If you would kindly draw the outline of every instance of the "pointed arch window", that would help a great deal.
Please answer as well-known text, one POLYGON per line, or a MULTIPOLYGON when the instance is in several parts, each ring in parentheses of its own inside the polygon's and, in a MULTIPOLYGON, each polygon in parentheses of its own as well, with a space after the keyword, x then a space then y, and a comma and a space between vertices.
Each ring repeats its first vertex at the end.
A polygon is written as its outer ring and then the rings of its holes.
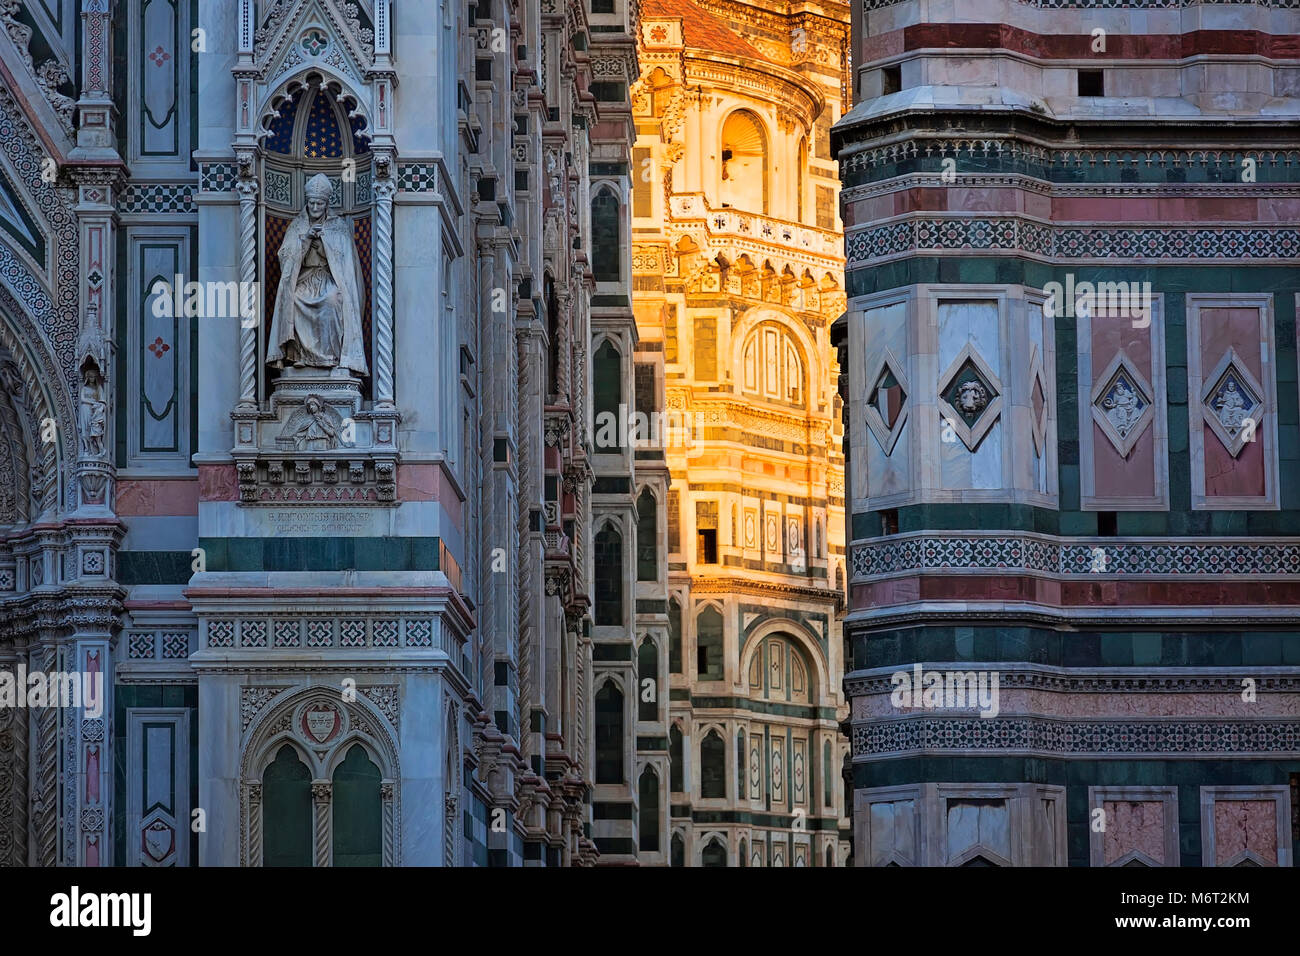
POLYGON ((657 648, 649 637, 645 637, 640 644, 637 661, 638 697, 638 721, 655 721, 658 715, 659 682, 657 648))
POLYGON ((595 697, 595 724, 596 784, 611 783, 616 784, 624 782, 623 768, 624 756, 624 696, 613 681, 607 680, 595 697))
POLYGON ((833 808, 833 782, 832 749, 829 741, 823 741, 823 775, 824 779, 823 796, 823 804, 828 809, 833 808))
POLYGON ((620 626, 624 619, 622 535, 614 524, 608 523, 597 534, 594 542, 595 560, 594 585, 595 623, 600 626, 620 626))
POLYGON ((647 766, 641 774, 638 787, 639 805, 638 847, 640 851, 658 852, 660 848, 659 835, 659 786, 657 776, 652 768, 647 766))
POLYGON ((670 742, 669 750, 670 770, 670 792, 675 793, 684 792, 683 751, 684 751, 682 734, 678 725, 671 727, 669 738, 670 742))
POLYGON ((744 756, 746 749, 745 733, 743 729, 737 732, 736 741, 736 765, 737 795, 739 799, 746 799, 746 770, 744 756))
POLYGON ((705 847, 702 852, 701 861, 703 867, 727 867, 727 854, 725 846, 715 837, 705 847))
POLYGON ((619 428, 620 406, 623 402, 622 393, 623 376, 620 351, 606 338, 595 352, 592 364, 592 384, 596 453, 620 453, 626 428, 619 428))
POLYGON ((723 620, 721 615, 714 607, 707 607, 697 617, 696 635, 697 651, 697 678, 701 680, 720 680, 724 678, 723 655, 723 620))
POLYGON ((596 282, 618 282, 621 278, 622 241, 619 197, 611 188, 604 187, 597 190, 592 200, 592 271, 596 282))
POLYGON ((711 730, 702 742, 700 747, 701 797, 708 799, 726 798, 725 788, 726 776, 725 744, 721 735, 715 730, 711 730))
POLYGON ((332 807, 333 819, 333 866, 382 866, 382 832, 381 773, 360 744, 353 744, 333 775, 332 807))
POLYGON ((648 488, 643 490, 637 501, 637 581, 654 581, 658 578, 657 500, 648 488))
POLYGON ((674 674, 683 674, 682 659, 682 608, 676 598, 670 598, 668 612, 669 650, 669 673, 674 674))
POLYGON ((309 867, 313 865, 313 817, 311 773, 294 748, 286 742, 263 773, 263 865, 270 867, 309 867))
POLYGON ((558 398, 561 358, 561 350, 566 344, 560 342, 559 304, 552 275, 546 274, 544 281, 544 293, 548 342, 549 346, 547 367, 548 395, 558 398))

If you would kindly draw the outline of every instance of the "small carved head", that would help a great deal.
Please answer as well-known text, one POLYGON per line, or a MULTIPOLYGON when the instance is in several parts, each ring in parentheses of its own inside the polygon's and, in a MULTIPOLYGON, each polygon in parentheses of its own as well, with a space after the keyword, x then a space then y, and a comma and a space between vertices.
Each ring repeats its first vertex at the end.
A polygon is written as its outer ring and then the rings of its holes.
POLYGON ((977 380, 964 382, 958 389, 958 410, 965 414, 975 414, 984 408, 988 401, 988 395, 986 389, 977 380))
POLYGON ((313 219, 320 219, 325 213, 333 190, 329 179, 323 174, 318 174, 306 183, 304 189, 308 214, 313 219))

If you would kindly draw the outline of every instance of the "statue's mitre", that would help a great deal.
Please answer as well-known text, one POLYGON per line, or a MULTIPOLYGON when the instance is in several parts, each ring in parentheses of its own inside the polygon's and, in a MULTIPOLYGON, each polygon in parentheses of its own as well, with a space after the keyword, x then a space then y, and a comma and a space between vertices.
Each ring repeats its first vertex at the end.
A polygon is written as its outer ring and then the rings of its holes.
POLYGON ((322 173, 318 173, 305 184, 304 191, 307 198, 313 198, 328 199, 332 194, 332 185, 329 179, 322 173))

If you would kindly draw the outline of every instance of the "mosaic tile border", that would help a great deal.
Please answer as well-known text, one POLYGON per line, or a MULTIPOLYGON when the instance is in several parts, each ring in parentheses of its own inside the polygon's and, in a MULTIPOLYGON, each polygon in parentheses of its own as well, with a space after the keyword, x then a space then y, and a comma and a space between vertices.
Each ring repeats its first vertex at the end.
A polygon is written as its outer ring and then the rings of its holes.
POLYGON ((998 718, 929 716, 886 721, 874 720, 853 724, 852 745, 854 757, 931 752, 1026 752, 1081 755, 1163 755, 1208 756, 1231 754, 1300 756, 1300 723, 1286 720, 1266 721, 1098 721, 1080 722, 1030 717, 998 718))
POLYGON ((1233 576, 1300 575, 1300 543, 1228 541, 1204 542, 1137 541, 1108 538, 1065 542, 1043 536, 1009 533, 1001 535, 925 534, 895 537, 851 546, 852 580, 857 581, 873 576, 938 571, 991 571, 1094 576, 1159 575, 1228 575, 1233 576), (1102 570, 1097 567, 1098 548, 1103 556, 1102 570))
POLYGON ((237 166, 234 162, 216 162, 212 163, 201 163, 199 167, 200 175, 199 190, 203 192, 216 193, 225 193, 233 190, 238 177, 237 166))
POLYGON ((440 175, 437 163, 432 162, 426 163, 399 163, 397 171, 397 187, 399 191, 418 193, 440 193, 439 183, 440 175))
POLYGON ((194 213, 197 209, 194 199, 196 190, 193 184, 158 183, 154 184, 139 183, 128 185, 123 194, 117 210, 121 213, 194 213))
POLYGON ((397 647, 439 649, 458 660, 461 652, 449 628, 435 625, 436 615, 416 614, 357 615, 301 616, 287 617, 283 614, 255 618, 213 617, 206 620, 201 628, 202 648, 257 650, 306 647, 364 651, 368 649, 397 647), (440 636, 440 645, 434 642, 440 636))
MULTIPOLYGON (((1133 9, 1178 9, 1201 5, 1212 6, 1230 6, 1251 4, 1271 8, 1293 9, 1300 8, 1300 0, 1018 0, 1027 5, 1050 9, 1081 9, 1090 8, 1133 9)), ((862 0, 862 11, 876 10, 898 5, 907 0, 862 0)))
POLYGON ((1081 148, 1053 149, 1013 137, 943 136, 917 137, 880 146, 865 146, 849 140, 839 163, 846 190, 899 175, 888 167, 924 163, 926 168, 913 168, 908 172, 942 174, 941 161, 947 157, 957 161, 962 182, 969 176, 1027 176, 1039 181, 1065 185, 1095 184, 1185 186, 1191 185, 1244 186, 1239 180, 1247 158, 1254 162, 1257 178, 1252 188, 1300 182, 1300 150, 1261 150, 1081 148), (871 177, 871 170, 881 170, 885 176, 871 177))
MULTIPOLYGON (((1131 673, 1135 668, 1125 668, 1126 675, 1111 675, 1030 670, 1011 671, 1000 665, 995 667, 965 662, 959 668, 964 672, 997 672, 1000 690, 1030 690, 1057 693, 1104 694, 1126 693, 1139 694, 1239 694, 1242 688, 1241 676, 1225 676, 1221 673, 1205 676, 1185 675, 1169 676, 1131 673)), ((891 676, 907 667, 889 667, 883 673, 844 678, 844 688, 847 697, 891 694, 896 688, 891 676)), ((1242 676, 1250 676, 1258 693, 1300 693, 1300 671, 1290 675, 1266 674, 1259 668, 1239 667, 1242 676)))
POLYGON ((915 252, 952 251, 1021 252, 1053 259, 1122 259, 1126 261, 1184 259, 1300 259, 1300 229, 1285 227, 1270 228, 1086 227, 1038 222, 1018 217, 997 218, 915 218, 846 234, 846 248, 849 265, 863 264, 886 257, 915 252))

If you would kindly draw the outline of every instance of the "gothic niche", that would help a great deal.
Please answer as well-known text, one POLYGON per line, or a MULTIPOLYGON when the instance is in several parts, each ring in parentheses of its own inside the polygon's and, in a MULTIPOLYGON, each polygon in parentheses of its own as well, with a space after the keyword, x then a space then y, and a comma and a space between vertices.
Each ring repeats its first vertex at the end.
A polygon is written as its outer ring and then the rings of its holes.
POLYGON ((259 327, 260 406, 255 429, 241 430, 236 450, 241 502, 269 504, 346 502, 352 504, 389 503, 395 501, 395 413, 373 411, 374 340, 372 330, 372 218, 376 170, 366 123, 356 100, 337 83, 311 72, 272 102, 273 111, 265 121, 260 178, 264 212, 261 232, 260 263, 263 320, 259 327))

